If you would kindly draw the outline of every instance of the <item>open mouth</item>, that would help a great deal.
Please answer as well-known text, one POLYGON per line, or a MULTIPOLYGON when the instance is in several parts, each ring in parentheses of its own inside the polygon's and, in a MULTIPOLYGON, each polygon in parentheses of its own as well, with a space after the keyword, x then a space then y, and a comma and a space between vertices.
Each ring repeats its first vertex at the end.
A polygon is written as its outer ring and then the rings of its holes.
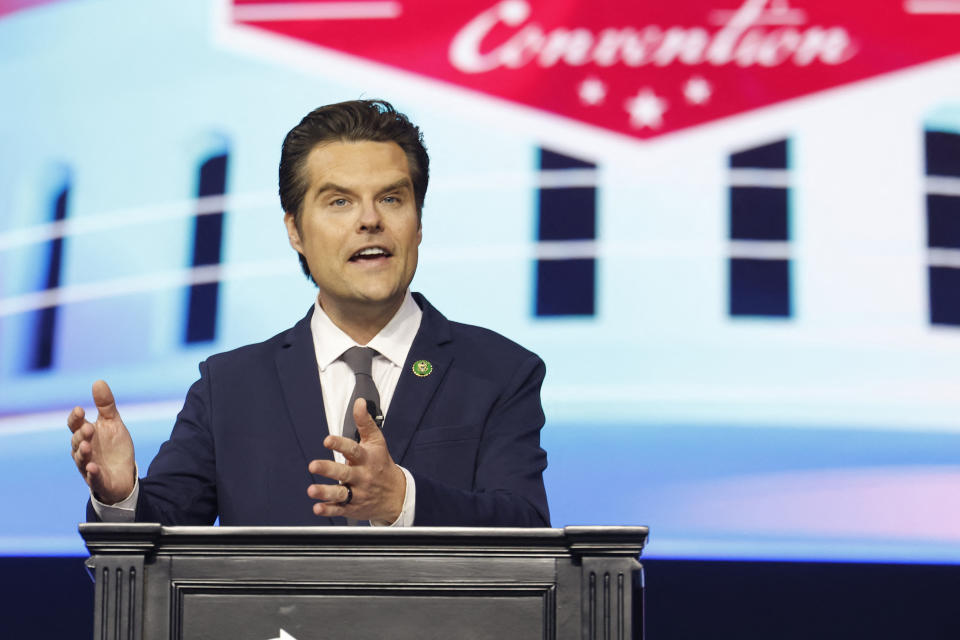
POLYGON ((368 247, 358 251, 352 255, 349 259, 350 262, 360 262, 369 260, 373 260, 392 257, 392 255, 389 251, 381 247, 368 247))

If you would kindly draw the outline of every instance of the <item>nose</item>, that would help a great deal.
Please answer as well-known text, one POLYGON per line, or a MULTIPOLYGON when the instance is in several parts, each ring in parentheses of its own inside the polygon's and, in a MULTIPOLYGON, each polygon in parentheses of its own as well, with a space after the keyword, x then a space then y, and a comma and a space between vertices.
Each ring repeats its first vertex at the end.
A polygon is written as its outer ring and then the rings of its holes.
POLYGON ((360 210, 358 221, 358 231, 363 232, 375 232, 382 231, 382 216, 375 202, 364 202, 360 210))

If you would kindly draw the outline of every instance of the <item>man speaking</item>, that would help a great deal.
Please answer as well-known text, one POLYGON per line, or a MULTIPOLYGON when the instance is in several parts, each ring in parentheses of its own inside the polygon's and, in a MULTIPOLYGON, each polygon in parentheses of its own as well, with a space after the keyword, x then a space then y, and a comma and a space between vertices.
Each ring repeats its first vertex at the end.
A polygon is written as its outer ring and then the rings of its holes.
POLYGON ((171 433, 143 477, 137 478, 133 443, 105 381, 93 383, 96 422, 87 421, 80 406, 68 414, 73 459, 92 492, 87 518, 111 521, 146 521, 175 525, 271 525, 482 526, 550 526, 542 475, 547 459, 538 439, 544 419, 539 396, 545 368, 539 357, 492 331, 449 321, 421 295, 409 293, 422 236, 421 215, 428 182, 429 161, 420 130, 386 101, 359 100, 320 107, 306 116, 284 139, 279 170, 279 190, 289 241, 319 292, 310 312, 293 327, 264 342, 213 356, 200 365, 200 378, 191 387, 171 433))

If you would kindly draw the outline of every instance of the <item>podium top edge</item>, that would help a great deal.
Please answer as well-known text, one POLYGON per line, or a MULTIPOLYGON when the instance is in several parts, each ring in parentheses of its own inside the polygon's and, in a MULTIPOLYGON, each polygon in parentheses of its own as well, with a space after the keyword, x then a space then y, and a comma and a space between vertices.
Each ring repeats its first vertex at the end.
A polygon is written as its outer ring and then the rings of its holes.
POLYGON ((324 546, 329 545, 359 547, 388 545, 398 547, 417 546, 460 547, 501 545, 506 546, 539 546, 553 548, 566 548, 575 553, 579 551, 621 553, 631 550, 638 555, 647 540, 648 528, 644 526, 570 526, 562 528, 431 527, 388 528, 370 527, 292 526, 163 526, 157 523, 80 523, 79 531, 91 553, 151 553, 166 547, 174 548, 186 546, 197 548, 208 544, 253 547, 261 545, 278 546, 324 546))
POLYGON ((649 529, 645 526, 612 526, 602 525, 590 526, 578 525, 559 528, 485 527, 393 527, 303 526, 165 526, 158 523, 79 523, 79 530, 84 537, 88 535, 129 533, 133 535, 154 534, 174 537, 188 535, 228 536, 237 534, 310 536, 339 535, 346 533, 358 536, 370 536, 385 535, 389 536, 422 535, 498 537, 503 536, 518 537, 557 538, 568 536, 647 536, 649 529))

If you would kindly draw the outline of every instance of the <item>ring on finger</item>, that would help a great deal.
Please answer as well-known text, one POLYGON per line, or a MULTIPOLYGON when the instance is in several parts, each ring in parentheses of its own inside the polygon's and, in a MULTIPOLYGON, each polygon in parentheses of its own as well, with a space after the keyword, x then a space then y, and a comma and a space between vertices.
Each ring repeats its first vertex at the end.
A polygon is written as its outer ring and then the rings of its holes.
POLYGON ((346 506, 350 504, 353 498, 353 493, 352 489, 349 484, 343 483, 341 486, 347 489, 347 494, 346 499, 338 503, 337 502, 338 506, 346 506))

